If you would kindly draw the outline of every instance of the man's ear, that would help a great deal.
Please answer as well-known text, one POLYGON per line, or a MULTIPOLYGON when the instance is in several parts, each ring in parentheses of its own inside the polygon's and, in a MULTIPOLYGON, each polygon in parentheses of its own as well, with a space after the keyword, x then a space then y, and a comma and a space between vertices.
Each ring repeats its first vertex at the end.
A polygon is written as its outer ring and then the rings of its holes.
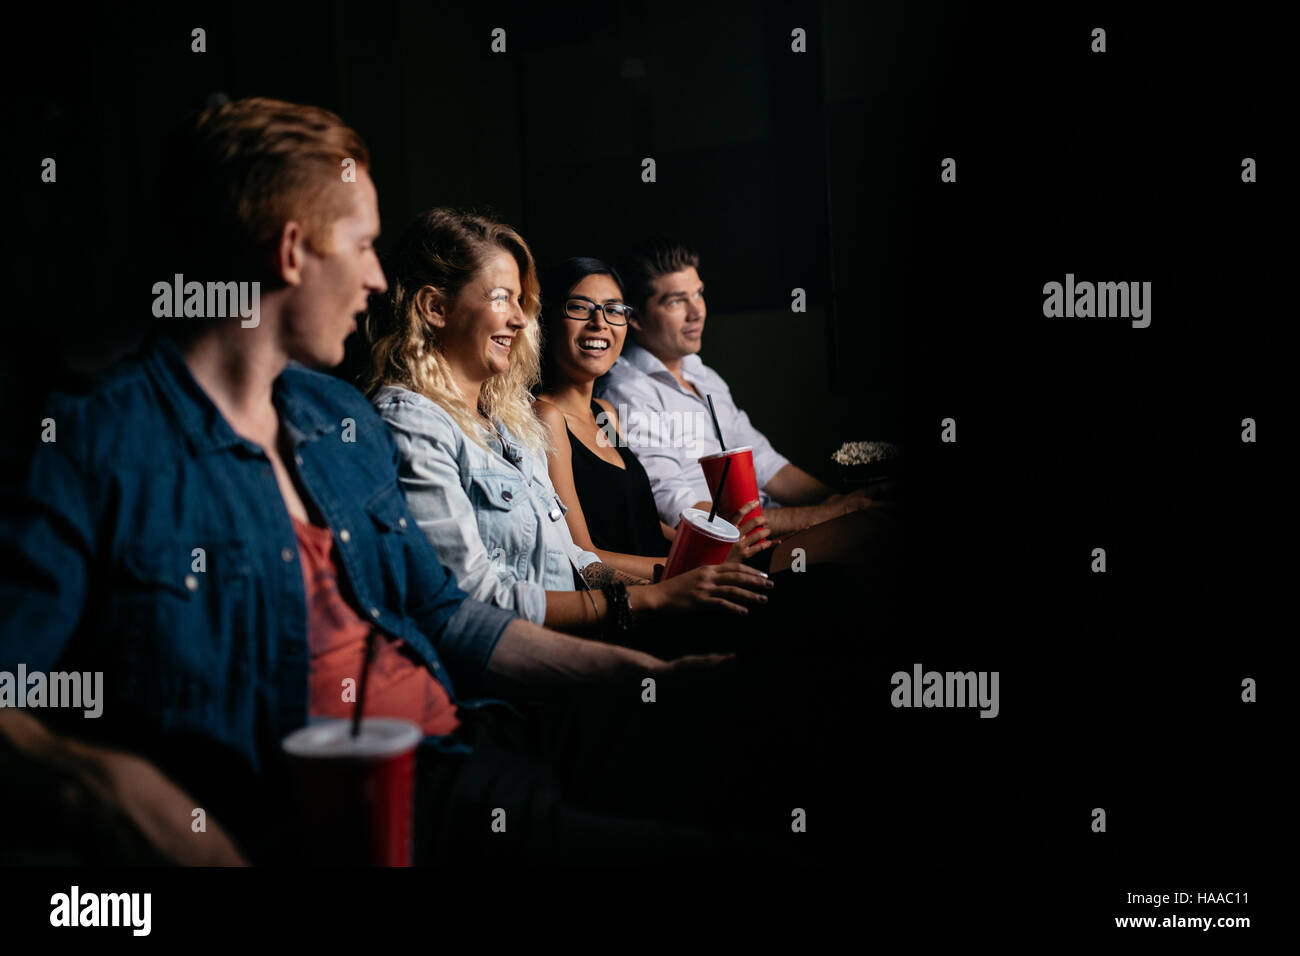
POLYGON ((445 328, 447 323, 446 314, 446 300, 440 291, 430 285, 423 285, 415 294, 414 300, 419 313, 424 320, 436 328, 441 329, 445 328))
POLYGON ((639 308, 633 307, 628 319, 628 326, 633 330, 639 333, 643 331, 639 318, 641 313, 639 308))
POLYGON ((293 220, 289 220, 283 227, 275 254, 274 270, 286 285, 295 286, 301 284, 303 264, 306 252, 305 235, 301 225, 293 220))

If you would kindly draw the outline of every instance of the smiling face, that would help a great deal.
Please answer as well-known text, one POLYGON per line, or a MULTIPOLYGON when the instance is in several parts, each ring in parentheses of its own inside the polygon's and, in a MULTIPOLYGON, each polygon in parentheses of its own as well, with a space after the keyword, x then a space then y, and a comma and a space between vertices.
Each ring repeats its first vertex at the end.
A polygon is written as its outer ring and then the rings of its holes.
POLYGON ((511 350, 516 336, 526 327, 528 320, 523 312, 521 279, 517 261, 502 249, 492 254, 465 285, 446 311, 441 336, 441 351, 455 372, 465 381, 480 382, 509 371, 511 350))
POLYGON ((704 287, 695 267, 691 267, 653 279, 653 290, 647 298, 644 310, 634 315, 630 325, 637 331, 637 343, 666 363, 678 362, 683 358, 700 350, 706 310, 703 292, 704 287))
MULTIPOLYGON (((564 379, 580 383, 594 381, 609 370, 621 352, 628 327, 608 324, 603 310, 594 310, 586 321, 565 317, 565 305, 563 301, 551 307, 549 317, 549 359, 555 372, 564 379)), ((594 274, 585 277, 571 289, 565 298, 583 300, 604 306, 623 302, 621 291, 611 276, 594 274)))
POLYGON ((336 186, 350 193, 348 212, 332 224, 331 233, 313 244, 322 251, 318 252, 303 240, 297 248, 302 258, 299 279, 285 313, 286 319, 281 328, 281 345, 289 357, 315 368, 338 366, 345 357, 344 342, 357 328, 357 315, 366 309, 369 294, 385 292, 387 284, 373 245, 379 233, 379 218, 376 189, 366 169, 358 168, 356 182, 336 186))

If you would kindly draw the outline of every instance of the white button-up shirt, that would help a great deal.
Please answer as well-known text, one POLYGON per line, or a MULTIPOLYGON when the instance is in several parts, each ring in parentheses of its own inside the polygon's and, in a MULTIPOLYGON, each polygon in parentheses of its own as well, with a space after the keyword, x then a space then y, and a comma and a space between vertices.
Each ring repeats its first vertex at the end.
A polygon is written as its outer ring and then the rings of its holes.
MULTIPOLYGON (((661 360, 629 339, 610 372, 597 381, 594 393, 613 405, 628 446, 634 451, 649 477, 661 521, 675 528, 683 509, 712 498, 697 458, 722 451, 712 426, 707 401, 681 385, 661 360)), ((779 507, 762 489, 787 462, 735 403, 725 380, 693 353, 681 361, 682 376, 704 396, 712 395, 720 427, 728 448, 751 446, 762 508, 779 507)))
POLYGON ((372 401, 391 429, 400 454, 399 479, 411 512, 461 589, 474 599, 510 610, 538 624, 545 622, 546 591, 572 591, 575 586, 573 573, 600 559, 574 543, 564 518, 567 508, 554 493, 545 459, 535 459, 498 420, 490 451, 470 440, 446 411, 427 397, 397 386, 384 386, 372 401))

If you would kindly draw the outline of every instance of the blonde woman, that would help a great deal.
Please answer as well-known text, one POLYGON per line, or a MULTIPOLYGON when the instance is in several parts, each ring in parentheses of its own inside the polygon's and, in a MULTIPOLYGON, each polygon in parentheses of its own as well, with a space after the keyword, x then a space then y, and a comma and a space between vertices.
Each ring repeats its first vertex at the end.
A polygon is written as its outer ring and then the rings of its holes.
POLYGON ((476 599, 512 610, 534 622, 561 630, 622 632, 633 623, 676 612, 708 608, 744 615, 749 607, 766 603, 771 580, 758 570, 736 563, 705 567, 656 585, 611 568, 575 544, 565 520, 566 506, 556 495, 547 472, 547 432, 534 414, 529 389, 540 380, 539 286, 531 252, 516 230, 481 216, 436 208, 419 216, 403 235, 385 264, 390 288, 368 315, 367 330, 373 349, 373 372, 368 391, 377 410, 393 431, 401 457, 399 474, 412 513, 463 590, 476 599))

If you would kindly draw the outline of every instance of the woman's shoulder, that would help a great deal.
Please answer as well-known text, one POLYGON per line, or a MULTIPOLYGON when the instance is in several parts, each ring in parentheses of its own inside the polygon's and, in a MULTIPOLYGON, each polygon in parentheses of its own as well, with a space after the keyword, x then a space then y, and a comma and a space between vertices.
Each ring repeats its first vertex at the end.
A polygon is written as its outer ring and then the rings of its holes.
POLYGON ((464 435, 456 421, 442 405, 426 396, 401 386, 385 385, 372 396, 372 403, 380 416, 391 426, 397 429, 456 444, 463 440, 464 435))
POLYGON ((550 451, 566 458, 570 452, 570 444, 571 438, 565 414, 561 408, 543 397, 539 397, 534 400, 533 412, 549 433, 550 451))
POLYGON ((533 401, 532 409, 537 418, 547 425, 558 434, 564 427, 564 415, 561 409, 544 396, 536 396, 533 401))

